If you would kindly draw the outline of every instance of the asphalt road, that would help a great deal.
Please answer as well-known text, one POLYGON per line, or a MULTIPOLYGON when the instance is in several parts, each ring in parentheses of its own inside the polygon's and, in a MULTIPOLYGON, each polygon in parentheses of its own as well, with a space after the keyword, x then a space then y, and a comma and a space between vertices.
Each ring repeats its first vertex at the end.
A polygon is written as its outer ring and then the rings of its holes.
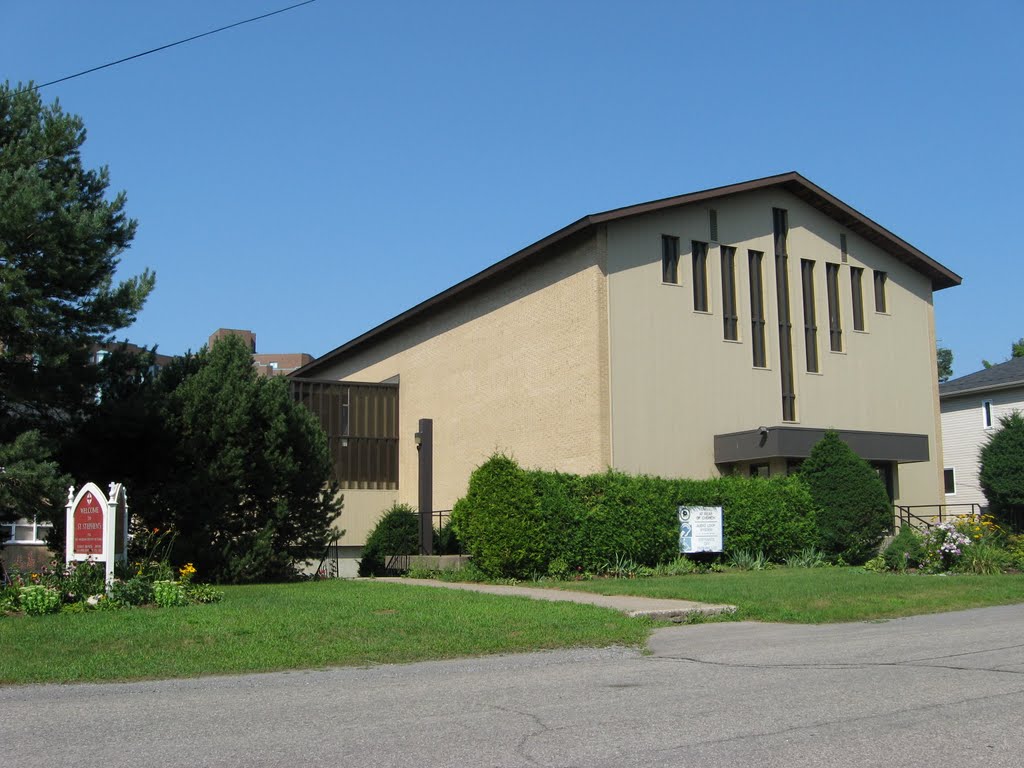
POLYGON ((732 623, 671 627, 654 633, 650 656, 626 649, 582 650, 360 669, 337 669, 233 677, 121 684, 0 688, 0 765, 13 767, 318 766, 766 766, 1021 766, 1024 762, 1024 605, 880 622, 818 627, 732 623))

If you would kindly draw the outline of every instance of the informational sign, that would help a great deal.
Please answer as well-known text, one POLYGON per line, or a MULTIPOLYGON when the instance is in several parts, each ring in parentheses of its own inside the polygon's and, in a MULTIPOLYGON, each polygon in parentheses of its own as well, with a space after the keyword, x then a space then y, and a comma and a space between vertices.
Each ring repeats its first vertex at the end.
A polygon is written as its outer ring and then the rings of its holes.
POLYGON ((677 509, 680 529, 679 540, 679 552, 687 554, 704 552, 721 553, 723 549, 723 512, 722 507, 702 507, 681 506, 677 509))
POLYGON ((113 579, 115 561, 126 560, 126 551, 128 516, 125 488, 121 485, 110 483, 109 498, 94 483, 86 483, 76 494, 74 488, 69 488, 66 510, 66 563, 89 560, 97 562, 104 562, 108 585, 113 579))
POLYGON ((73 551, 77 554, 99 556, 103 554, 104 532, 104 519, 106 515, 106 503, 89 490, 78 501, 73 512, 73 551))

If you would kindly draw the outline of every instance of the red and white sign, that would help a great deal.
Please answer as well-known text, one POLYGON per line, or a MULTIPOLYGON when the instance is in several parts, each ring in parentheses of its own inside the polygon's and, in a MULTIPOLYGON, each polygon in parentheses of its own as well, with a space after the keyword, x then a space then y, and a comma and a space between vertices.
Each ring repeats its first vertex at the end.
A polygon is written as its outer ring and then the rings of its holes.
POLYGON ((74 531, 73 550, 75 554, 100 556, 104 554, 104 533, 105 503, 99 499, 93 492, 87 491, 79 500, 73 512, 73 527, 74 531))
POLYGON ((109 497, 93 483, 87 483, 76 492, 70 487, 66 509, 66 563, 85 561, 105 562, 107 584, 113 581, 115 561, 125 561, 128 529, 128 515, 126 494, 123 485, 111 483, 109 497))

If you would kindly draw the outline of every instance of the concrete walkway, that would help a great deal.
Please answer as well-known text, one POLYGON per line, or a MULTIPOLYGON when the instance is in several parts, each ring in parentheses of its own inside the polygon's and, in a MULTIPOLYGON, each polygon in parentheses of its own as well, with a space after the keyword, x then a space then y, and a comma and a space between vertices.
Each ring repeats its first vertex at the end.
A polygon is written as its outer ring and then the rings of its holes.
POLYGON ((735 612, 735 606, 702 603, 684 600, 651 598, 625 595, 603 595, 580 591, 486 584, 441 581, 435 580, 387 577, 375 578, 379 582, 463 590, 499 595, 517 596, 540 600, 573 602, 614 609, 633 617, 644 617, 681 622, 691 615, 710 615, 735 612))

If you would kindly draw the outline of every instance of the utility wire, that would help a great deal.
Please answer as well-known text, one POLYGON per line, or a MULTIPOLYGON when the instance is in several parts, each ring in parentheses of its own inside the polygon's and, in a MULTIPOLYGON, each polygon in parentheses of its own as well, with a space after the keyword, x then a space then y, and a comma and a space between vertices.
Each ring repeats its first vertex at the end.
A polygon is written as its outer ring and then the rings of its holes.
POLYGON ((212 35, 232 28, 263 19, 315 2, 317 0, 306 0, 281 9, 234 23, 196 35, 127 57, 98 66, 39 85, 35 85, 22 89, 22 91, 35 90, 76 78, 100 70, 189 42, 203 37, 212 35))

